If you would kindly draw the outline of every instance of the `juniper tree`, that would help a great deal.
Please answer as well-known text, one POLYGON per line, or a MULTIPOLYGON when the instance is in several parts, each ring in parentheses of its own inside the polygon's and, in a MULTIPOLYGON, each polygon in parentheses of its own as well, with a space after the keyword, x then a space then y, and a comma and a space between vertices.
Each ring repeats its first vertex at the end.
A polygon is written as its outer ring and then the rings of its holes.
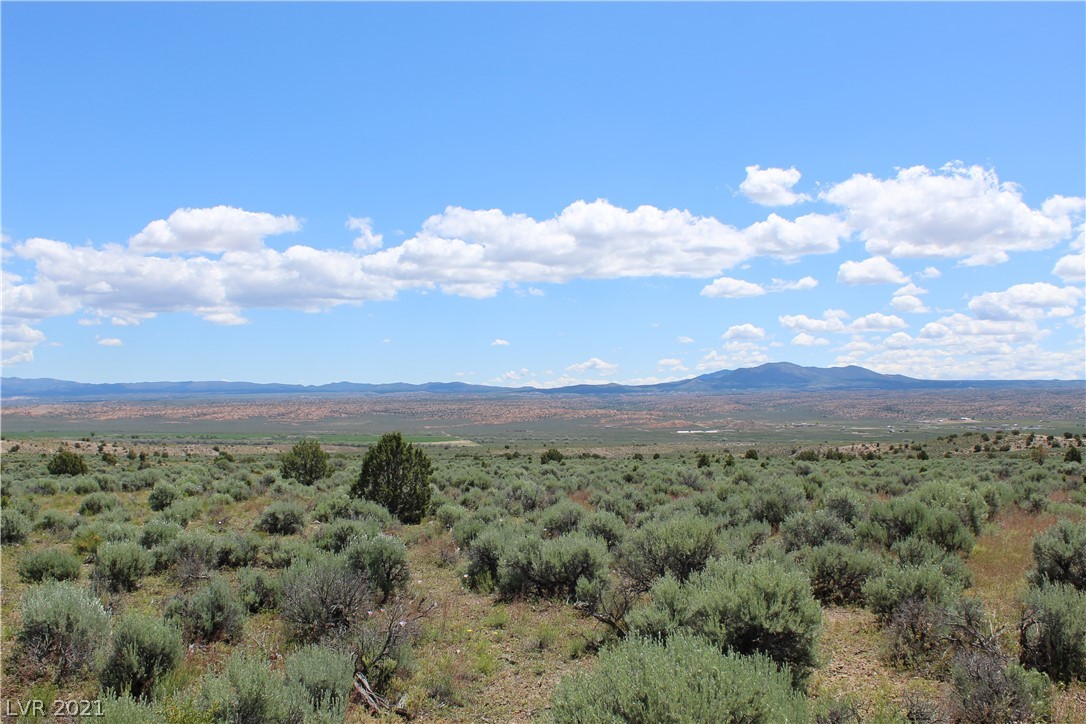
POLYGON ((303 439, 292 447, 291 452, 280 455, 281 473, 285 478, 292 478, 304 485, 311 485, 321 479, 330 475, 332 471, 329 461, 329 456, 321 447, 320 443, 313 439, 303 439))
POLYGON ((421 449, 403 440, 399 432, 385 434, 365 455, 360 475, 351 488, 351 495, 378 502, 403 523, 416 523, 421 520, 429 504, 431 494, 430 485, 432 466, 430 459, 421 449))

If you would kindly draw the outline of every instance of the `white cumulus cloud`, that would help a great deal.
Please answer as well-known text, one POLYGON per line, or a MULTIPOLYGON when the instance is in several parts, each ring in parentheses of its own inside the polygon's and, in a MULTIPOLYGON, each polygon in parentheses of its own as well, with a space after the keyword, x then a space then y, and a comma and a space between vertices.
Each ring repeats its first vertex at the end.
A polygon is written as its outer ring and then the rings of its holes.
POLYGON ((818 281, 809 275, 798 280, 792 281, 773 278, 768 286, 729 277, 722 277, 715 280, 701 290, 701 296, 721 298, 738 298, 759 296, 769 292, 778 292, 804 290, 809 290, 818 287, 818 281))
POLYGON ((890 330, 906 328, 909 325, 902 319, 894 315, 886 315, 879 313, 872 313, 855 319, 849 326, 849 330, 862 333, 869 332, 892 331, 890 330))
POLYGON ((358 232, 358 236, 354 239, 352 245, 354 249, 365 251, 381 248, 383 241, 383 235, 373 231, 373 222, 371 218, 367 217, 348 217, 347 228, 358 232))
POLYGON ((123 340, 116 338, 102 338, 97 341, 97 345, 104 346, 116 347, 123 346, 123 340))
POLYGON ((808 214, 791 221, 771 213, 766 220, 751 224, 743 232, 754 254, 774 256, 791 261, 810 254, 824 254, 836 252, 840 245, 840 239, 849 236, 849 227, 842 219, 824 214, 808 214))
POLYGON ((657 370, 677 371, 686 371, 687 368, 681 360, 677 358, 663 358, 657 361, 657 370))
POLYGON ((260 249, 266 236, 296 231, 301 227, 299 221, 293 216, 275 216, 268 213, 247 211, 242 209, 220 205, 212 208, 184 208, 176 210, 165 220, 160 219, 150 223, 140 232, 128 239, 130 248, 142 252, 162 252, 185 253, 205 252, 218 253, 229 251, 260 249))
POLYGON ((1064 280, 1068 282, 1086 282, 1086 252, 1080 252, 1076 254, 1070 254, 1060 258, 1052 269, 1052 273, 1064 280))
POLYGON ((601 373, 617 370, 620 365, 606 362, 599 358, 594 357, 583 362, 570 365, 566 367, 566 371, 579 372, 584 372, 590 370, 597 371, 601 373))
POLYGON ((46 335, 40 330, 33 328, 24 322, 4 318, 2 325, 2 366, 10 366, 34 361, 34 348, 47 340, 46 335))
POLYGON ((735 341, 726 342, 721 351, 711 350, 705 354, 696 366, 698 371, 729 369, 757 366, 771 360, 763 346, 751 341, 735 341))
POLYGON ((1076 287, 1059 287, 1046 283, 1040 282, 1014 285, 1002 292, 986 292, 970 300, 968 307, 979 319, 998 320, 1033 319, 1048 317, 1064 317, 1073 315, 1083 293, 1076 287))
POLYGON ((942 272, 937 268, 933 266, 928 266, 921 272, 917 275, 925 279, 936 279, 942 277, 942 272))
POLYGON ((853 261, 846 261, 840 265, 837 280, 842 283, 852 285, 889 283, 902 284, 908 282, 908 277, 895 265, 884 257, 876 256, 859 262, 853 261))
POLYGON ((839 310, 826 310, 821 319, 810 317, 806 315, 783 315, 778 318, 779 323, 786 329, 797 332, 804 332, 817 334, 843 332, 847 331, 847 327, 842 320, 849 316, 839 310))
POLYGON ((928 293, 928 290, 911 282, 894 291, 890 304, 898 311, 908 313, 923 313, 931 311, 919 297, 928 293))
POLYGON ((900 169, 894 178, 880 179, 868 174, 858 174, 823 191, 820 198, 844 209, 847 221, 865 242, 867 250, 875 256, 961 258, 974 265, 1005 262, 1008 252, 1046 250, 1071 235, 1073 216, 1081 213, 1081 199, 1054 197, 1035 210, 1026 204, 1016 184, 1000 182, 994 169, 951 163, 934 172, 923 165, 900 169))
POLYGON ((508 346, 510 343, 506 340, 500 338, 496 338, 491 342, 491 346, 508 346))
POLYGON ((897 311, 904 313, 925 313, 931 311, 919 296, 911 295, 899 295, 895 294, 891 300, 891 306, 897 311))
POLYGON ((805 332, 801 332, 791 339, 790 344, 797 346, 824 346, 829 344, 829 340, 815 336, 805 332))
POLYGON ((810 276, 806 276, 798 280, 790 281, 773 278, 770 287, 770 291, 784 291, 807 290, 816 288, 819 284, 818 280, 810 276))
POLYGON ((723 336, 724 339, 750 340, 761 339, 765 338, 765 331, 764 329, 750 323, 730 326, 723 336))
POLYGON ((811 199, 808 195, 794 192, 792 189, 801 178, 801 173, 794 167, 787 169, 770 167, 763 169, 758 165, 746 166, 746 179, 738 186, 741 193, 755 203, 766 206, 787 206, 811 199))
POLYGON ((702 296, 718 298, 740 298, 764 295, 766 291, 761 285, 743 280, 727 277, 720 277, 705 287, 699 292, 702 296))

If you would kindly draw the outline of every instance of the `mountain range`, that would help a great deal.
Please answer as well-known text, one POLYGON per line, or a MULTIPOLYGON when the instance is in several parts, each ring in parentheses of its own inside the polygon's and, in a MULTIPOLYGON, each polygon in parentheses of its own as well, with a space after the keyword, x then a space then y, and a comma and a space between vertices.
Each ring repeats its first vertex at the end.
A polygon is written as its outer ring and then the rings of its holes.
POLYGON ((857 366, 822 368, 779 362, 754 367, 718 371, 682 380, 647 385, 583 384, 552 388, 519 387, 515 388, 452 382, 370 384, 366 383, 340 382, 321 385, 208 381, 118 383, 84 383, 46 378, 30 379, 7 377, 0 379, 0 395, 3 399, 82 400, 129 398, 200 397, 227 395, 289 395, 429 393, 434 394, 586 394, 727 393, 776 390, 799 391, 914 390, 1017 387, 1056 387, 1082 390, 1084 382, 1080 380, 926 380, 897 375, 885 375, 857 366))

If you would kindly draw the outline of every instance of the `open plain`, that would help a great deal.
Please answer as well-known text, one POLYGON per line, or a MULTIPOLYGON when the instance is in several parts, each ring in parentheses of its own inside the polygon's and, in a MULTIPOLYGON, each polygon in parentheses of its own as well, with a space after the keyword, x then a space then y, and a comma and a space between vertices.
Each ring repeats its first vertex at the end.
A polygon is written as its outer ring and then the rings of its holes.
MULTIPOLYGON (((666 579, 704 585, 726 568, 752 586, 794 586, 813 617, 802 656, 785 659, 799 675, 796 700, 760 692, 754 721, 775 721, 795 703, 811 721, 974 721, 967 708, 980 696, 988 714, 1072 723, 1086 718, 1086 695, 1080 674, 1037 676, 1022 629, 1038 573, 1031 542, 1060 525, 1086 526, 1085 467, 1073 460, 1085 433, 1083 398, 1058 391, 954 390, 937 392, 751 393, 728 395, 400 395, 7 403, 3 413, 2 473, 5 516, 1 604, 4 696, 10 701, 91 701, 108 721, 235 721, 246 696, 258 698, 266 720, 564 721, 600 663, 651 632, 666 579), (62 666, 56 650, 29 631, 35 597, 74 583, 104 609, 108 628, 119 631, 146 614, 175 628, 186 647, 142 690, 117 690, 105 634, 80 666, 62 666), (394 428, 432 460, 431 496, 420 522, 401 522, 383 506, 355 497, 361 463, 394 428), (323 566, 362 566, 367 615, 316 635, 298 622, 297 598, 323 566), (366 682, 330 679, 309 714, 257 687, 302 686, 319 656, 346 656, 366 682), (292 478, 283 460, 301 438, 317 440, 330 458, 326 476, 306 484, 292 478), (920 619, 904 619, 920 599, 884 599, 913 570, 933 577, 920 619), (989 654, 983 687, 960 672, 979 645, 989 654), (86 463, 84 474, 51 474, 53 463, 65 450, 86 463), (967 610, 977 629, 964 638, 953 622, 967 610), (777 584, 759 580, 769 562, 783 572, 777 584), (827 551, 852 573, 822 569, 827 551), (391 631, 386 650, 375 655, 372 643, 391 631), (915 504, 941 513, 927 522, 915 504), (124 554, 135 572, 117 572, 124 554), (390 566, 380 576, 365 560, 390 566), (194 628, 187 616, 211 622, 194 628)), ((734 610, 722 623, 753 614, 734 610)), ((747 650, 721 640, 723 651, 747 650)))

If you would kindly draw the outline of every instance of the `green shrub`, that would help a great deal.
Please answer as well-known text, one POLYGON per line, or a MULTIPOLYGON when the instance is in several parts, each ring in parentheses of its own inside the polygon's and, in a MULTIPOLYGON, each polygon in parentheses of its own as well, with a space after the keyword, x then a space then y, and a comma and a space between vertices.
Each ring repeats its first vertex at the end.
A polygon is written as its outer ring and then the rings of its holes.
POLYGON ((317 645, 311 645, 298 650, 287 656, 285 666, 287 684, 304 692, 310 710, 314 712, 325 712, 338 721, 343 721, 352 688, 354 670, 354 659, 352 655, 317 645))
POLYGON ((545 532, 552 538, 575 530, 587 512, 584 508, 568 498, 564 498, 543 511, 539 521, 545 532))
POLYGON ((605 541, 609 549, 616 549, 623 541, 627 532, 626 524, 620 517, 610 511, 602 510, 597 510, 584 518, 579 525, 579 531, 587 535, 600 538, 605 541))
POLYGON ((69 553, 55 548, 51 548, 38 552, 29 552, 20 560, 18 568, 20 580, 30 583, 37 583, 48 580, 63 581, 79 579, 81 559, 69 553))
POLYGON ((669 574, 682 582, 705 565, 708 560, 718 552, 718 541, 716 526, 713 522, 702 517, 687 515, 650 523, 634 531, 627 537, 618 560, 618 567, 643 590, 648 590, 656 579, 669 574))
POLYGON ((96 515, 104 511, 111 510, 117 508, 121 505, 120 499, 113 493, 96 492, 88 495, 83 499, 79 509, 79 514, 85 516, 96 515))
POLYGON ((511 538, 509 542, 501 551, 494 583, 497 590, 505 598, 512 598, 519 595, 534 595, 534 589, 532 576, 534 566, 541 556, 542 540, 537 534, 523 533, 511 538))
POLYGON ((34 529, 47 531, 56 536, 68 533, 73 528, 76 523, 76 519, 58 510, 52 509, 48 509, 43 512, 41 516, 34 525, 34 529))
POLYGON ((4 508, 9 508, 19 512, 27 518, 29 523, 33 524, 39 513, 39 507, 38 503, 33 497, 27 496, 23 496, 11 498, 6 487, 4 493, 0 500, 4 508))
POLYGON ((666 638, 683 631, 703 636, 725 653, 750 654, 759 653, 767 655, 780 665, 790 667, 793 680, 798 684, 804 681, 816 663, 816 642, 821 623, 821 609, 811 593, 807 579, 803 574, 769 560, 746 563, 726 558, 713 560, 684 584, 669 576, 662 579, 653 586, 651 603, 630 613, 628 621, 631 633, 666 638))
MULTIPOLYGON (((510 526, 500 525, 487 527, 479 520, 480 531, 472 539, 466 555, 467 565, 465 584, 472 590, 486 592, 493 588, 497 581, 499 565, 506 552, 524 534, 513 530, 510 526)), ((473 519, 463 520, 458 526, 473 519)))
POLYGON ((557 448, 550 448, 543 453, 542 453, 540 458, 541 464, 546 464, 550 462, 562 462, 565 456, 557 448))
POLYGON ((131 524, 125 523, 107 523, 100 521, 89 523, 83 523, 76 528, 72 535, 73 551, 78 555, 83 555, 89 561, 95 561, 100 544, 107 542, 133 542, 139 539, 139 528, 131 524))
POLYGON ((1032 581, 1037 585, 1045 583, 1065 583, 1081 591, 1086 591, 1086 522, 1076 522, 1061 520, 1054 526, 1036 536, 1033 543, 1033 552, 1037 567, 1031 574, 1032 581))
POLYGON ((376 536, 356 540, 344 553, 352 568, 367 577, 372 592, 377 595, 378 602, 382 604, 388 601, 392 594, 406 589, 410 578, 407 560, 407 549, 403 542, 395 538, 381 534, 376 536))
POLYGON ((28 491, 38 495, 56 495, 59 491, 59 487, 56 481, 48 478, 41 478, 28 485, 28 491))
POLYGON ((882 557, 872 552, 834 543, 813 548, 805 552, 801 560, 808 573, 813 594, 822 604, 847 605, 864 603, 863 588, 865 583, 882 572, 885 563, 882 557))
POLYGON ((238 568, 251 565, 256 561, 260 548, 260 538, 251 532, 242 533, 238 532, 229 535, 219 536, 215 539, 216 545, 216 565, 220 568, 238 568))
POLYGON ((369 500, 352 498, 342 492, 318 500, 313 512, 314 519, 324 523, 329 523, 336 520, 347 520, 370 521, 383 528, 393 524, 393 516, 381 505, 369 500))
POLYGON ((599 666, 588 673, 567 677, 561 681, 552 698, 551 719, 557 722, 801 722, 808 720, 806 697, 791 688, 789 672, 777 670, 773 661, 763 656, 723 655, 712 646, 699 638, 680 634, 670 638, 666 644, 642 639, 628 640, 601 652, 599 666))
POLYGON ((218 551, 219 545, 217 539, 202 531, 191 531, 185 530, 178 533, 167 543, 156 547, 153 552, 157 569, 163 570, 172 566, 177 574, 190 569, 197 577, 208 569, 216 568, 219 558, 218 551))
POLYGON ((259 657, 239 649, 232 654, 223 673, 218 676, 209 675, 202 679, 199 696, 199 707, 209 715, 212 721, 245 723, 288 724, 305 720, 302 708, 303 693, 292 687, 286 687, 281 677, 271 672, 265 662, 259 657))
POLYGON ((77 494, 84 495, 95 492, 99 492, 102 488, 98 480, 94 478, 86 477, 88 478, 78 478, 65 485, 70 485, 71 491, 77 494))
POLYGON ((509 507, 511 511, 531 512, 537 508, 545 497, 546 491, 531 480, 519 479, 513 481, 506 487, 505 492, 509 507))
POLYGON ((370 590, 365 575, 352 568, 338 557, 322 556, 310 561, 301 561, 294 564, 283 573, 279 612, 291 638, 299 642, 314 643, 326 638, 343 635, 359 617, 365 616, 370 598, 370 590))
POLYGON ((86 474, 89 470, 87 465, 82 456, 68 449, 64 449, 57 452, 47 465, 48 472, 53 475, 68 475, 73 476, 86 474))
POLYGON ((29 536, 31 528, 31 521, 23 514, 17 510, 5 507, 0 513, 0 544, 7 545, 16 545, 24 543, 29 536))
POLYGON ((1021 664, 1044 672, 1057 681, 1066 682, 1074 678, 1086 681, 1086 593, 1065 584, 1054 584, 1032 589, 1027 593, 1020 628, 1021 664))
POLYGON ((791 515, 803 509, 805 502, 804 490, 797 485, 793 485, 778 480, 764 481, 754 489, 751 500, 751 515, 753 519, 766 522, 775 528, 791 515))
POLYGON ((251 498, 253 494, 251 488, 247 485, 245 481, 234 479, 221 481, 216 483, 213 488, 216 496, 225 496, 230 499, 230 502, 239 502, 247 500, 251 498))
POLYGON ((150 572, 153 564, 153 557, 136 543, 128 541, 102 543, 97 549, 94 576, 95 580, 112 592, 133 591, 137 588, 140 580, 150 572))
POLYGON ((141 546, 148 550, 169 544, 182 530, 181 526, 175 523, 163 520, 152 520, 143 525, 140 535, 139 542, 141 546))
MULTIPOLYGON (((118 696, 109 692, 98 694, 102 716, 102 721, 108 724, 120 723, 127 724, 160 724, 164 719, 162 710, 151 703, 141 701, 133 698, 129 695, 118 696)), ((192 720, 191 724, 202 724, 203 719, 192 720)))
POLYGON ((987 724, 999 722, 1049 721, 1050 703, 1048 699, 1049 679, 1042 674, 1027 671, 1017 664, 1005 662, 1002 657, 981 651, 971 651, 960 654, 955 660, 952 671, 952 682, 954 689, 954 721, 964 724, 987 724))
POLYGON ((288 502, 279 501, 272 503, 265 509, 256 525, 257 529, 273 535, 289 535, 299 531, 305 526, 305 512, 298 504, 288 502))
POLYGON ((927 539, 913 536, 897 542, 892 546, 891 551, 897 555, 901 564, 905 566, 917 566, 927 564, 933 564, 939 567, 947 578, 958 587, 963 589, 972 586, 972 573, 961 557, 954 553, 948 552, 943 548, 927 539))
POLYGON ((972 550, 975 540, 975 536, 968 525, 964 524, 958 515, 946 508, 933 508, 928 518, 918 531, 918 535, 927 539, 949 552, 961 551, 967 553, 972 550))
POLYGON ((154 487, 149 495, 148 500, 149 506, 152 511, 162 511, 171 505, 179 496, 178 490, 173 486, 159 481, 154 487))
POLYGON ((183 527, 187 525, 190 521, 199 516, 203 509, 203 501, 198 498, 186 498, 176 500, 169 506, 162 511, 162 517, 169 522, 173 522, 183 527))
POLYGON ((144 466, 149 465, 148 461, 142 460, 139 471, 131 475, 127 475, 120 478, 120 486, 122 490, 133 492, 153 487, 162 477, 161 471, 144 466))
POLYGON ((100 681, 104 689, 120 695, 128 694, 137 699, 147 698, 156 682, 176 668, 182 658, 183 648, 181 632, 174 626, 147 615, 130 611, 121 618, 115 629, 111 647, 100 672, 100 681))
POLYGON ((468 515, 463 517, 454 524, 451 531, 453 539, 460 548, 466 549, 473 545, 474 540, 487 528, 487 521, 476 515, 468 515))
POLYGON ((853 530, 838 517, 826 511, 820 510, 811 512, 801 512, 793 514, 783 521, 779 530, 785 550, 789 552, 804 548, 819 546, 829 543, 848 544, 853 541, 853 530))
POLYGON ((606 547, 602 540, 577 533, 572 533, 545 541, 536 536, 523 536, 504 550, 498 567, 496 584, 499 592, 506 598, 521 595, 574 599, 580 579, 590 582, 605 576, 609 559, 606 547))
POLYGON ((544 541, 540 547, 538 557, 533 563, 531 576, 533 592, 541 596, 573 599, 579 582, 584 581, 590 582, 598 580, 606 575, 610 559, 606 545, 602 540, 579 533, 572 533, 550 540, 544 541))
POLYGON ((912 537, 924 538, 948 551, 970 551, 975 540, 972 530, 961 519, 958 514, 930 499, 923 499, 916 493, 883 502, 876 502, 871 511, 868 533, 879 542, 888 547, 899 541, 912 537))
POLYGON ((24 594, 21 604, 21 623, 16 637, 22 646, 25 655, 34 661, 53 662, 58 668, 58 678, 79 671, 90 664, 97 649, 109 634, 109 617, 99 599, 86 590, 72 583, 52 582, 33 587, 24 594))
POLYGON ((319 549, 335 553, 342 551, 358 540, 380 534, 379 528, 371 522, 366 522, 347 519, 349 520, 339 520, 323 525, 312 538, 311 543, 319 549))
POLYGON ((869 579, 862 589, 867 606, 882 622, 888 622, 897 607, 910 600, 918 600, 937 605, 945 605, 959 593, 959 588, 947 578, 940 568, 932 563, 918 566, 888 567, 879 576, 869 579))
POLYGON ((770 541, 772 531, 768 523, 752 521, 739 526, 725 529, 718 535, 718 545, 721 556, 726 555, 744 561, 750 561, 766 555, 770 549, 765 545, 770 541))
POLYGON ((214 641, 234 641, 241 635, 244 619, 244 614, 240 605, 233 595, 227 582, 221 578, 215 577, 207 584, 188 596, 177 597, 170 601, 166 609, 165 618, 173 622, 182 630, 185 641, 192 643, 210 643, 214 641))
POLYGON ((261 564, 274 569, 286 568, 298 561, 311 560, 321 554, 318 550, 305 541, 273 538, 266 541, 262 547, 258 556, 258 560, 261 564))
POLYGON ((468 514, 468 510, 464 506, 454 503, 444 503, 437 508, 435 512, 435 516, 444 527, 450 530, 462 519, 468 514))
POLYGON ((238 597, 240 602, 249 612, 254 613, 267 610, 273 610, 278 607, 281 590, 281 583, 279 579, 262 570, 251 568, 243 568, 238 571, 237 577, 238 597))
POLYGON ((918 533, 929 517, 929 507, 914 497, 904 496, 885 501, 877 501, 873 504, 869 518, 874 535, 880 543, 888 547, 894 543, 918 533))

